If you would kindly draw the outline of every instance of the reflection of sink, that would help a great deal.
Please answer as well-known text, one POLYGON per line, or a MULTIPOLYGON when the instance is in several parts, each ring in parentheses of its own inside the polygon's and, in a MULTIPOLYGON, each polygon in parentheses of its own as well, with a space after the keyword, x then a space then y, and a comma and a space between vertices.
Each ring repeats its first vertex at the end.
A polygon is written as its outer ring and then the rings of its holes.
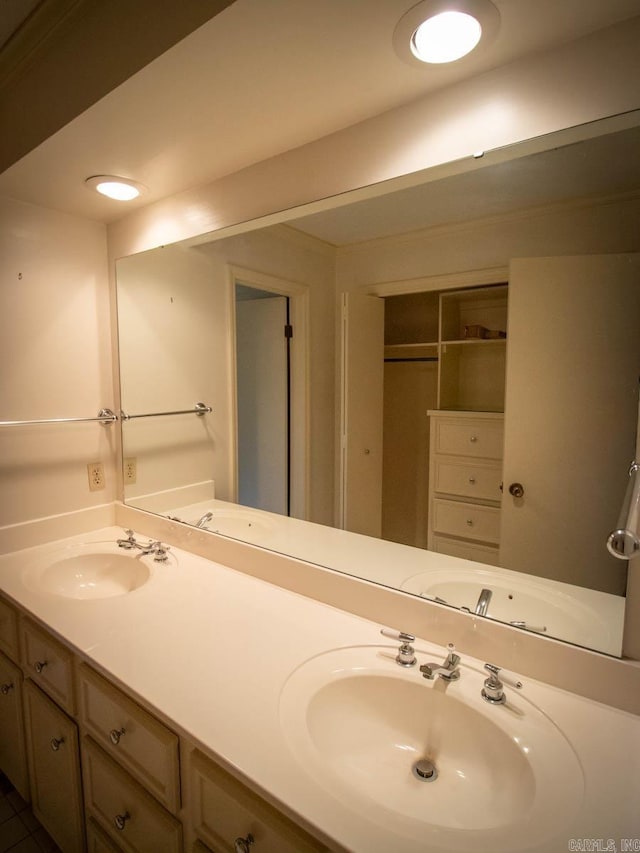
POLYGON ((213 518, 204 525, 204 529, 232 537, 241 537, 264 534, 270 532, 270 526, 263 516, 256 512, 239 508, 212 509, 213 518))
POLYGON ((99 599, 127 594, 147 583, 152 571, 147 563, 151 558, 143 558, 140 553, 132 554, 123 552, 115 545, 105 544, 93 550, 90 544, 68 550, 36 565, 28 567, 23 578, 26 585, 33 590, 72 599, 99 599))
POLYGON ((484 675, 463 666, 459 682, 425 681, 416 667, 404 671, 394 661, 394 654, 370 647, 337 650, 314 658, 295 671, 283 688, 280 711, 283 732, 296 759, 316 781, 350 807, 406 837, 456 850, 473 831, 474 849, 515 851, 554 834, 574 815, 583 795, 582 771, 573 750, 558 729, 522 695, 510 696, 505 706, 492 706, 480 698, 484 675), (422 758, 434 763, 438 777, 430 781, 419 779, 412 768, 422 758))
POLYGON ((535 578, 512 572, 476 569, 472 570, 422 571, 402 583, 401 589, 432 600, 438 600, 458 608, 466 608, 473 612, 483 587, 491 589, 492 595, 486 616, 504 622, 524 622, 529 629, 581 645, 592 646, 615 654, 615 636, 612 632, 614 617, 609 618, 612 606, 622 601, 619 597, 598 593, 600 610, 586 601, 588 595, 594 597, 594 591, 585 591, 567 584, 535 578))

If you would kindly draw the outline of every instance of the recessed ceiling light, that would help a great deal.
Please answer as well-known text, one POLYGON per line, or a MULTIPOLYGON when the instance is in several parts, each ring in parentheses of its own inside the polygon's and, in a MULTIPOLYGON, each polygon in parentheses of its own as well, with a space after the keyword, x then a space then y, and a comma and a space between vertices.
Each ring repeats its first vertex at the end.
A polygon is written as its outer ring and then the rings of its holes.
POLYGON ((396 53, 404 60, 414 64, 439 64, 452 62, 463 57, 476 48, 482 42, 484 47, 496 33, 499 26, 499 13, 490 0, 422 0, 401 18, 394 32, 393 40, 396 53))
POLYGON ((147 189, 140 183, 128 179, 117 176, 105 175, 96 175, 86 179, 85 184, 90 188, 110 198, 118 200, 127 201, 131 200, 137 197, 147 189))

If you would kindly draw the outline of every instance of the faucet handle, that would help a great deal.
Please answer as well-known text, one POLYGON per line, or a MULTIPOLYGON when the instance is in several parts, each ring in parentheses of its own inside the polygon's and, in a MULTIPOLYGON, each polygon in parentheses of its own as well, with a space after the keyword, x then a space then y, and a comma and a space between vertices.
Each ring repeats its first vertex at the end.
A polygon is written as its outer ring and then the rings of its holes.
POLYGON ((484 667, 489 673, 489 677, 485 680, 481 695, 487 701, 493 704, 504 704, 506 700, 503 688, 505 684, 515 689, 521 689, 523 685, 521 681, 515 679, 510 676, 505 676, 501 668, 489 663, 485 663, 484 667))
POLYGON ((404 632, 395 631, 383 628, 379 631, 385 637, 396 640, 401 642, 396 661, 400 665, 406 667, 413 666, 417 663, 417 659, 415 655, 415 651, 411 643, 415 642, 415 636, 404 632))

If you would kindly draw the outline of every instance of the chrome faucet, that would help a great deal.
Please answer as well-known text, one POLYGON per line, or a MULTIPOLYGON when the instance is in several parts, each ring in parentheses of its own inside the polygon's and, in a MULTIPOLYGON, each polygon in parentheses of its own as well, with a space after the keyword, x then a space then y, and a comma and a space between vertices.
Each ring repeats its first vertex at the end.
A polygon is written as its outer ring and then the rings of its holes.
POLYGON ((415 650, 411 644, 415 641, 415 636, 404 632, 398 632, 388 629, 381 629, 380 632, 383 636, 399 641, 401 644, 398 650, 398 653, 395 659, 398 664, 404 667, 409 667, 413 666, 417 663, 417 659, 415 655, 415 650))
POLYGON ((129 529, 125 529, 126 539, 118 539, 117 542, 118 547, 128 550, 139 549, 143 555, 153 554, 155 562, 165 562, 169 559, 167 553, 169 549, 169 545, 164 545, 158 540, 150 540, 145 544, 139 543, 135 538, 133 530, 129 529))
POLYGON ((193 525, 197 528, 203 528, 206 523, 212 520, 213 516, 213 512, 207 512, 193 525))
POLYGON ((420 670, 424 678, 431 680, 438 676, 448 682, 457 680, 460 676, 459 666, 460 662, 460 656, 456 654, 454 645, 451 642, 448 646, 448 654, 443 664, 432 663, 420 665, 420 670))
POLYGON ((477 615, 486 616, 488 609, 488 607, 492 597, 492 590, 488 588, 483 588, 478 599, 474 612, 477 615))

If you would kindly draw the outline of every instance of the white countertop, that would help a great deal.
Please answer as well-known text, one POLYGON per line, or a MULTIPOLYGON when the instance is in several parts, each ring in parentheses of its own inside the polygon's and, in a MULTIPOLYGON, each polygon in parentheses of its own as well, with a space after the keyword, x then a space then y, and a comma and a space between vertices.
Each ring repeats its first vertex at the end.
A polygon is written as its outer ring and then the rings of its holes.
MULTIPOLYGON (((73 600, 38 592, 26 585, 22 577, 27 567, 58 558, 77 542, 113 542, 122 535, 122 529, 113 527, 0 557, 0 589, 79 652, 212 755, 220 757, 258 787, 341 846, 357 852, 386 853, 404 848, 407 840, 387 828, 379 810, 372 808, 370 820, 322 787, 295 759, 282 733, 279 705, 282 689, 289 676, 307 660, 329 650, 352 646, 396 646, 380 637, 378 625, 173 547, 166 564, 153 564, 153 575, 145 585, 127 595, 96 600, 73 600)), ((614 838, 640 838, 640 718, 527 679, 523 694, 557 724, 577 753, 586 778, 584 806, 559 836, 539 846, 519 848, 544 853, 560 853, 573 838, 614 838)), ((415 646, 437 661, 446 651, 420 639, 415 646)), ((424 844, 410 849, 440 852, 437 836, 425 832, 424 844)), ((463 663, 481 670, 483 662, 465 658, 463 663)), ((471 850, 486 849, 472 841, 471 850)), ((464 802, 451 805, 464 810, 464 802)))

